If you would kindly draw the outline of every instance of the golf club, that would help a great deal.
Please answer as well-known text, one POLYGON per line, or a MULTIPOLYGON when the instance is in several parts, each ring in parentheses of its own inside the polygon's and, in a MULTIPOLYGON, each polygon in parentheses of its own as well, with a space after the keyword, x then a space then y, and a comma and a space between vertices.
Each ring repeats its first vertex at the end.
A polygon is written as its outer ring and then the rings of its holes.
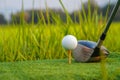
MULTIPOLYGON (((100 38, 97 43, 92 41, 84 40, 79 40, 76 47, 73 48, 75 49, 71 49, 72 53, 73 53, 73 58, 74 56, 75 61, 80 62, 94 62, 102 60, 102 57, 104 57, 106 58, 108 56, 109 52, 103 45, 102 46, 104 39, 105 41, 106 35, 111 24, 114 17, 115 16, 120 4, 120 0, 118 0, 114 8, 113 9, 111 14, 108 20, 105 28, 103 32, 100 37, 100 38), (103 56, 102 55, 101 53, 103 53, 103 56)), ((76 42, 76 40, 71 40, 73 39, 71 37, 70 39, 68 35, 68 40, 66 37, 65 42, 63 37, 63 44, 64 42, 63 46, 64 47, 68 48, 68 50, 70 46, 72 47, 74 46, 68 44, 72 44, 74 41, 76 42)))
POLYGON ((78 41, 78 43, 77 47, 73 50, 72 51, 75 61, 80 62, 94 62, 99 61, 103 58, 101 57, 103 55, 101 53, 103 53, 104 58, 105 56, 106 58, 109 53, 109 51, 103 46, 102 46, 104 39, 105 41, 106 35, 111 24, 114 17, 115 16, 120 4, 120 0, 118 0, 114 8, 113 9, 111 14, 109 18, 105 28, 103 32, 100 37, 100 38, 97 43, 92 41, 82 40, 78 41))
POLYGON ((100 56, 100 48, 102 44, 106 37, 106 35, 111 24, 114 17, 115 16, 120 4, 120 0, 118 0, 114 8, 113 9, 112 14, 111 12, 110 18, 109 18, 105 28, 104 31, 100 37, 100 38, 97 43, 96 47, 94 49, 93 53, 91 57, 98 56, 100 56))

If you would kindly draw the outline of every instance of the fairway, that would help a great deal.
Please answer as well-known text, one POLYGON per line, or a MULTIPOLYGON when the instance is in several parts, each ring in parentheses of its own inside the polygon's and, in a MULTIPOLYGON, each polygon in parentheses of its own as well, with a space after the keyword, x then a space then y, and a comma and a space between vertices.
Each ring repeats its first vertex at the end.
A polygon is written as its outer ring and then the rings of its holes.
POLYGON ((120 54, 118 53, 111 53, 107 59, 105 63, 106 71, 104 71, 101 69, 103 66, 102 67, 100 66, 104 64, 98 63, 75 63, 73 59, 72 64, 68 64, 67 59, 63 59, 45 60, 29 61, 11 62, 6 62, 0 63, 0 80, 101 80, 105 79, 104 77, 109 80, 119 80, 120 76, 120 62, 120 58, 119 60, 120 54), (105 72, 109 75, 104 76, 103 74, 105 74, 102 72, 105 72))

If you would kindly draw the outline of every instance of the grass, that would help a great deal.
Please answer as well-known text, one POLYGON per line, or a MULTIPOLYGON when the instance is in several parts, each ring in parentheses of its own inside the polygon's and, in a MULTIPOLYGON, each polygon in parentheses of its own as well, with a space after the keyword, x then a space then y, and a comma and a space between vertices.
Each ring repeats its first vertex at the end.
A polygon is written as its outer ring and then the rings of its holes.
MULTIPOLYGON (((101 63, 75 63, 73 59, 72 64, 68 64, 67 59, 55 59, 53 60, 45 60, 27 61, 9 62, 4 62, 0 63, 0 79, 5 80, 104 80, 102 70, 101 63)), ((107 58, 105 66, 106 66, 106 71, 108 75, 106 79, 107 80, 119 80, 120 76, 120 62, 120 53, 111 53, 109 57, 107 58)))
MULTIPOLYGON (((42 12, 38 13, 38 15, 42 15, 38 24, 34 24, 34 0, 33 1, 32 16, 32 20, 31 24, 29 24, 25 23, 24 18, 24 7, 23 3, 24 1, 22 0, 22 7, 20 15, 20 23, 21 24, 17 25, 13 23, 13 25, 9 25, 9 24, 4 26, 0 25, 0 61, 2 62, 7 61, 5 62, 20 61, 33 60, 52 59, 63 59, 67 57, 67 55, 66 51, 62 48, 61 43, 62 38, 66 35, 69 34, 71 34, 75 36, 78 40, 84 39, 86 40, 97 41, 100 35, 104 28, 104 26, 106 22, 107 16, 107 11, 106 13, 106 17, 104 18, 100 15, 97 14, 97 8, 94 10, 92 15, 91 9, 90 0, 88 2, 88 16, 85 12, 85 9, 83 4, 82 7, 82 11, 78 12, 75 13, 78 14, 74 17, 79 17, 79 21, 81 22, 76 23, 73 22, 67 10, 64 5, 63 6, 62 0, 59 0, 60 3, 67 17, 66 22, 66 23, 61 20, 60 15, 56 14, 53 12, 48 10, 47 3, 46 4, 46 15, 48 23, 49 24, 45 23, 45 17, 42 12), (50 15, 52 16, 55 22, 55 24, 50 23, 50 15)), ((115 23, 111 26, 112 28, 109 32, 109 36, 108 34, 107 39, 104 43, 105 46, 111 51, 115 51, 119 52, 120 51, 119 48, 120 42, 117 40, 120 40, 119 35, 119 27, 120 23, 115 23), (115 34, 116 36, 115 38, 114 36, 115 34)))
MULTIPOLYGON (((68 26, 67 24, 61 25, 54 25, 50 24, 45 26, 33 25, 35 26, 27 25, 23 25, 26 27, 21 27, 21 25, 17 25, 13 26, 14 25, 9 25, 9 27, 1 27, 0 30, 0 35, 1 33, 0 40, 0 61, 18 61, 33 60, 50 59, 62 59, 67 57, 67 55, 66 51, 62 48, 61 43, 62 39, 65 35, 70 34, 74 35, 79 40, 84 39, 82 40, 86 40, 97 41, 102 31, 101 25, 97 27, 93 25, 91 28, 87 25, 89 24, 84 25, 84 28, 77 24, 74 23, 68 26)), ((120 23, 113 23, 109 31, 106 39, 104 43, 104 44, 110 51, 115 52, 113 51, 118 52, 120 51, 119 48, 120 43, 119 40, 120 40, 119 35, 119 29, 120 29, 119 25, 120 23), (114 36, 115 35, 117 36, 114 36)))
MULTIPOLYGON (((120 52, 119 48, 120 42, 119 34, 120 26, 119 28, 120 23, 114 23, 112 24, 107 36, 106 41, 105 39, 104 45, 112 52, 107 60, 100 63, 77 63, 73 60, 71 65, 70 66, 67 62, 67 55, 66 50, 62 48, 61 43, 62 38, 67 34, 71 34, 75 36, 79 40, 83 39, 88 40, 97 41, 100 35, 104 28, 104 26, 106 22, 107 17, 106 15, 105 19, 100 15, 97 14, 97 8, 93 13, 93 15, 91 15, 90 1, 88 4, 88 15, 86 15, 83 4, 82 6, 83 14, 80 12, 77 13, 80 21, 79 23, 74 23, 70 17, 63 4, 61 0, 59 0, 62 7, 66 14, 67 18, 67 19, 66 23, 63 22, 58 15, 51 12, 56 24, 52 24, 49 22, 50 16, 49 17, 50 12, 48 12, 48 7, 47 9, 47 13, 46 15, 48 20, 48 24, 45 23, 44 15, 38 24, 34 24, 34 12, 33 10, 32 13, 32 23, 28 24, 24 22, 24 11, 23 0, 22 1, 22 12, 20 18, 21 24, 19 25, 14 24, 12 25, 0 25, 0 79, 7 80, 119 80, 120 76, 120 70, 119 65, 120 67, 120 61, 119 56, 120 58, 120 52), (103 22, 99 21, 103 19, 103 22)), ((34 0, 33 1, 33 7, 34 5, 34 0)), ((33 9, 34 10, 34 6, 33 9)))

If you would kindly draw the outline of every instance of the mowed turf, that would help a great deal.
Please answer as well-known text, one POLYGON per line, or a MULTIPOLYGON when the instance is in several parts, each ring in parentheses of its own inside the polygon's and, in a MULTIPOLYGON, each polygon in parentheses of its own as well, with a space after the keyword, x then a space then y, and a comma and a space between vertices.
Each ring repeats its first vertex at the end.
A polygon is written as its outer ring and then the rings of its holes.
POLYGON ((30 61, 12 62, 4 62, 0 63, 0 80, 106 80, 119 80, 120 78, 120 57, 119 59, 120 55, 119 53, 111 53, 107 59, 106 62, 102 63, 77 63, 73 60, 72 59, 72 64, 68 64, 67 61, 67 59, 62 59, 44 60, 30 61), (102 69, 105 68, 107 69, 102 69))

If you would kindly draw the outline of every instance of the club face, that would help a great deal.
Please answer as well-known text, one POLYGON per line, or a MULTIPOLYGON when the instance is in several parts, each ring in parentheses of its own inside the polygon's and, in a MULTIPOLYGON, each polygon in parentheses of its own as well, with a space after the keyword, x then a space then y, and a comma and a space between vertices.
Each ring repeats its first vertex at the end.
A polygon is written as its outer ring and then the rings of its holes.
POLYGON ((87 47, 83 45, 78 44, 76 48, 72 51, 75 61, 80 62, 87 62, 90 58, 93 52, 93 49, 87 47))
POLYGON ((109 53, 109 51, 103 46, 102 45, 99 51, 99 53, 97 50, 95 54, 101 54, 99 55, 94 55, 93 57, 94 48, 90 48, 86 46, 79 44, 78 44, 76 48, 73 50, 72 49, 73 56, 76 62, 97 62, 101 61, 101 58, 103 56, 105 57, 103 58, 102 59, 108 58, 107 57, 109 53))

